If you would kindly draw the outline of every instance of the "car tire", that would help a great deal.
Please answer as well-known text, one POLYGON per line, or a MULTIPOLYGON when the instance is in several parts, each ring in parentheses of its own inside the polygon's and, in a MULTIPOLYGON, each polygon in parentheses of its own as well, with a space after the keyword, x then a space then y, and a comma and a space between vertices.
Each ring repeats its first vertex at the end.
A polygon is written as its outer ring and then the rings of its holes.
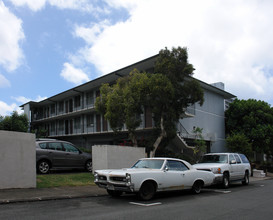
POLYGON ((111 196, 113 197, 117 197, 121 196, 123 192, 122 191, 108 190, 107 188, 107 193, 111 196))
POLYGON ((144 182, 141 187, 138 193, 138 198, 141 200, 147 201, 153 198, 155 194, 156 190, 155 186, 154 186, 153 182, 149 181, 145 182, 144 182))
POLYGON ((85 164, 85 170, 88 172, 92 172, 93 167, 92 166, 92 160, 88 160, 85 164))
POLYGON ((201 181, 197 181, 193 184, 192 188, 192 192, 195 194, 199 194, 200 193, 203 186, 203 183, 201 181))
POLYGON ((224 189, 230 188, 229 187, 229 175, 226 173, 224 173, 223 176, 223 181, 222 185, 224 189))
POLYGON ((246 170, 243 181, 242 182, 243 185, 248 185, 249 183, 249 174, 246 170))
POLYGON ((41 174, 48 174, 50 169, 50 163, 46 160, 41 160, 43 161, 39 161, 37 165, 37 172, 41 174))

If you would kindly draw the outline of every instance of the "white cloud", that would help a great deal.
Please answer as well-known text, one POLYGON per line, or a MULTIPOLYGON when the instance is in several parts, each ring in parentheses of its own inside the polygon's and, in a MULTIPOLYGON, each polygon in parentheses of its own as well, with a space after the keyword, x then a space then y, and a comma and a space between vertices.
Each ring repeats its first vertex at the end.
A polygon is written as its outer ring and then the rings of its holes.
POLYGON ((72 64, 68 63, 64 63, 63 68, 63 69, 60 75, 66 80, 66 81, 71 82, 77 85, 78 85, 87 81, 89 81, 88 75, 81 70, 82 69, 75 68, 72 64))
POLYGON ((6 77, 1 74, 0 75, 0 88, 10 87, 10 81, 9 83, 8 79, 4 78, 6 77))
POLYGON ((0 100, 0 115, 3 116, 10 115, 13 111, 17 111, 20 115, 22 112, 22 110, 18 107, 16 103, 11 103, 13 104, 9 105, 6 103, 0 100))
POLYGON ((47 99, 47 97, 42 97, 39 95, 34 99, 32 99, 24 97, 25 96, 11 97, 14 99, 18 102, 22 104, 24 104, 31 101, 39 102, 45 99, 47 99))
POLYGON ((12 71, 16 69, 21 63, 23 59, 24 58, 23 53, 20 47, 20 42, 25 38, 24 35, 22 28, 22 21, 9 11, 9 9, 5 6, 3 2, 1 0, 0 5, 0 28, 1 32, 0 37, 0 65, 1 65, 8 71, 12 71))
POLYGON ((127 9, 130 16, 128 20, 111 25, 102 23, 94 24, 87 27, 78 25, 75 30, 75 35, 82 38, 86 42, 86 46, 77 51, 84 60, 93 64, 104 74, 146 58, 157 53, 166 46, 170 49, 174 46, 184 46, 188 47, 190 61, 196 69, 194 77, 209 83, 223 81, 226 85, 226 89, 241 98, 252 98, 261 99, 273 103, 271 95, 273 91, 272 81, 273 67, 272 57, 273 39, 273 17, 272 13, 273 7, 273 2, 253 0, 246 1, 238 0, 225 0, 221 1, 215 0, 195 0, 191 1, 175 0, 168 1, 160 0, 138 0, 127 2, 120 0, 107 0, 110 6, 116 8, 123 7, 127 9))

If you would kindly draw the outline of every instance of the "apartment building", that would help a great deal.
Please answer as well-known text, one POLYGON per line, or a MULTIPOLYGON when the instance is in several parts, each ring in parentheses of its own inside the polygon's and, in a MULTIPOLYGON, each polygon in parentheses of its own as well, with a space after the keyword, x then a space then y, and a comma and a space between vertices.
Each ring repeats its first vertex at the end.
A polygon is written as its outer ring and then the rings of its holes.
MULTIPOLYGON (((153 72, 155 62, 158 55, 154 56, 118 70, 63 92, 39 102, 30 102, 26 103, 21 106, 28 117, 30 122, 30 126, 32 130, 45 130, 47 137, 70 141, 78 146, 89 148, 95 144, 113 144, 128 145, 128 134, 125 126, 120 134, 115 134, 111 129, 108 123, 101 114, 96 113, 94 106, 96 98, 99 96, 99 89, 102 83, 113 83, 119 78, 127 75, 135 68, 141 71, 153 72)), ((198 127, 203 128, 203 134, 208 146, 208 151, 224 151, 225 128, 224 121, 224 100, 234 98, 235 96, 214 85, 210 85, 204 82, 199 81, 204 90, 205 100, 203 106, 196 104, 188 108, 184 116, 177 124, 177 128, 178 134, 177 139, 172 142, 175 145, 181 146, 181 148, 187 148, 189 143, 195 138, 192 132, 194 127, 198 127)), ((152 115, 149 109, 144 109, 144 113, 141 116, 142 122, 138 129, 138 138, 145 139, 153 127, 153 122, 152 115)))

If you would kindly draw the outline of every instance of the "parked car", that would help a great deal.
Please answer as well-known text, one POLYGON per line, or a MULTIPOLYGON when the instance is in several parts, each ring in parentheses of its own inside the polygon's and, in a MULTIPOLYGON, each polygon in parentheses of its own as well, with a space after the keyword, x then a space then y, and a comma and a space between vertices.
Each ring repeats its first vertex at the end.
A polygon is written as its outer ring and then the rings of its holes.
POLYGON ((191 189, 196 194, 200 193, 202 187, 207 186, 212 184, 214 180, 214 176, 211 172, 203 171, 199 171, 194 168, 186 161, 172 158, 144 158, 137 161, 131 168, 121 169, 96 170, 94 174, 95 178, 94 182, 100 187, 106 189, 109 195, 114 196, 119 196, 124 192, 137 194, 141 200, 148 200, 152 199, 156 192, 162 191, 173 190, 191 189))
POLYGON ((81 169, 85 169, 90 172, 92 171, 92 158, 91 154, 83 152, 71 143, 69 142, 52 139, 36 139, 36 164, 37 172, 43 174, 47 174, 52 169, 72 169, 76 168, 81 169))
POLYGON ((210 154, 205 154, 197 164, 193 165, 197 170, 201 170, 210 171, 215 174, 215 182, 218 183, 222 184, 224 188, 228 188, 231 181, 242 181, 242 184, 247 185, 249 184, 249 176, 251 172, 251 167, 249 162, 246 156, 242 154, 234 153, 208 153, 210 154))

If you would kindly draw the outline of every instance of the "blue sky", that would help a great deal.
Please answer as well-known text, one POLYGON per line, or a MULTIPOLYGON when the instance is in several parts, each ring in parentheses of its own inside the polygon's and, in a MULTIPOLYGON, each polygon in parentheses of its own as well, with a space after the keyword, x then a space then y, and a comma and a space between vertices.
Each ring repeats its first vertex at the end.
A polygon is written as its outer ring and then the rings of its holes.
POLYGON ((267 0, 167 0, 37 0, 0 0, 0 115, 8 115, 15 110, 20 111, 19 106, 28 101, 38 101, 64 91, 85 82, 156 54, 160 49, 180 46, 188 48, 189 60, 195 67, 195 77, 208 83, 223 82, 227 91, 232 93, 242 99, 255 98, 273 104, 273 28, 273 1, 267 0))

